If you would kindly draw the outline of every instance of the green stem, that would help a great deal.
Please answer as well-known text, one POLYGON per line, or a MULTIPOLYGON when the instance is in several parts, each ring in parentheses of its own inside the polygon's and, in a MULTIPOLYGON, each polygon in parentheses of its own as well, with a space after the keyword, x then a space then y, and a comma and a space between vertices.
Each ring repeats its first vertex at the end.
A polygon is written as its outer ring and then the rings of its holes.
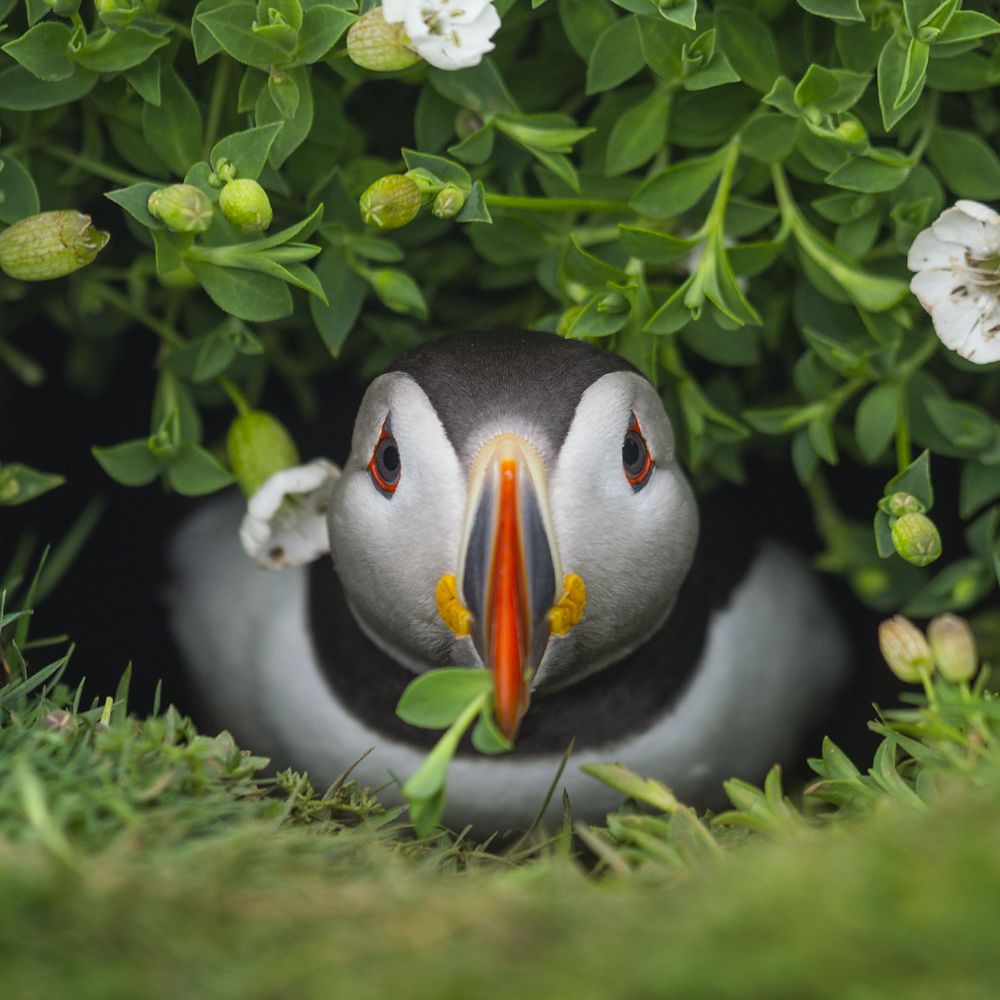
POLYGON ((127 186, 139 183, 147 183, 164 184, 169 182, 159 178, 152 178, 131 173, 108 165, 53 143, 39 141, 35 147, 62 161, 78 167, 96 176, 127 186))
POLYGON ((903 394, 897 419, 896 436, 896 451, 898 472, 902 472, 912 463, 912 453, 909 428, 909 417, 905 394, 905 389, 901 389, 903 394))
POLYGON ((202 148, 202 159, 207 161, 215 143, 222 114, 233 64, 232 60, 223 53, 219 57, 219 61, 213 82, 207 119, 204 134, 204 142, 202 148))
POLYGON ((605 212, 622 213, 629 212, 630 208, 626 203, 608 200, 583 198, 553 198, 507 195, 487 192, 486 199, 488 207, 550 212, 605 212))
POLYGON ((717 189, 709 212, 706 218, 704 229, 709 233, 716 229, 722 230, 724 223, 724 216, 727 205, 733 177, 739 156, 739 142, 734 139, 729 144, 725 161, 724 161, 717 189))
POLYGON ((174 347, 181 348, 187 346, 185 340, 174 328, 133 303, 125 296, 105 285, 93 284, 92 292, 109 305, 151 330, 167 343, 174 347))
POLYGON ((908 154, 911 161, 915 164, 919 162, 929 143, 938 124, 938 119, 937 115, 940 102, 940 93, 936 91, 929 91, 930 96, 922 129, 913 147, 908 154))
POLYGON ((240 416, 245 415, 250 412, 251 408, 246 398, 237 386, 228 377, 220 376, 217 381, 221 388, 226 392, 240 416))

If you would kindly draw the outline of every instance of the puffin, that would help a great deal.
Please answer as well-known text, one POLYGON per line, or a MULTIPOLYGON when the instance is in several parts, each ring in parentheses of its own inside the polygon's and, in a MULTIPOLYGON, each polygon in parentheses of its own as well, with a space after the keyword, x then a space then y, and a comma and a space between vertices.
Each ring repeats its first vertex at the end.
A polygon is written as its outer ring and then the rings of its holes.
MULTIPOLYGON (((449 768, 444 823, 489 831, 525 828, 536 815, 570 746, 559 784, 576 818, 594 822, 620 805, 622 794, 581 772, 581 765, 613 761, 666 783, 682 801, 698 806, 717 805, 726 778, 757 780, 776 762, 786 762, 832 705, 850 663, 845 631, 806 558, 779 540, 761 536, 738 502, 698 502, 678 458, 674 431, 656 387, 627 360, 588 342, 533 331, 503 330, 443 335, 404 353, 368 386, 357 414, 350 451, 323 506, 330 556, 272 573, 251 563, 238 539, 246 502, 234 492, 214 498, 189 515, 170 543, 169 625, 208 715, 255 752, 307 772, 317 786, 347 771, 391 805, 441 734, 406 725, 394 711, 405 688, 420 673, 449 665, 491 671, 497 725, 515 744, 509 753, 486 756, 464 742, 449 768)), ((550 801, 548 819, 557 820, 563 795, 550 801)))

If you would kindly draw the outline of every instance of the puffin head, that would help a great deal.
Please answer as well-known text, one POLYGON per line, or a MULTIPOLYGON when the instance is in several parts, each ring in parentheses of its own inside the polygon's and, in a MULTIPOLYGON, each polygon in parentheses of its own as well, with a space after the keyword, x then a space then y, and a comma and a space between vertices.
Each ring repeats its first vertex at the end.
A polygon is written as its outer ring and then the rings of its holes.
POLYGON ((692 490, 676 459, 672 428, 655 388, 624 359, 585 343, 546 334, 514 331, 452 335, 430 342, 400 357, 366 392, 355 423, 351 452, 335 489, 328 515, 331 553, 350 608, 369 639, 416 673, 442 665, 481 665, 493 672, 497 721, 512 738, 534 690, 549 691, 572 684, 621 659, 652 636, 667 617, 690 566, 697 538, 698 516, 692 490))

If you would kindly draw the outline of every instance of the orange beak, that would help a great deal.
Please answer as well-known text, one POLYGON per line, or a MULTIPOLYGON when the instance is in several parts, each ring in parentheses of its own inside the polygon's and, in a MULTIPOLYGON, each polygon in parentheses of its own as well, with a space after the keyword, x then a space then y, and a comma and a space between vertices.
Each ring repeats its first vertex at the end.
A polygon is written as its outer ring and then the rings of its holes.
POLYGON ((469 522, 459 577, 465 604, 473 615, 472 637, 484 665, 493 672, 496 722, 503 734, 513 741, 530 700, 530 678, 542 658, 550 633, 548 613, 557 599, 556 581, 562 579, 549 521, 542 461, 529 443, 508 433, 491 441, 479 455, 470 479, 469 522))

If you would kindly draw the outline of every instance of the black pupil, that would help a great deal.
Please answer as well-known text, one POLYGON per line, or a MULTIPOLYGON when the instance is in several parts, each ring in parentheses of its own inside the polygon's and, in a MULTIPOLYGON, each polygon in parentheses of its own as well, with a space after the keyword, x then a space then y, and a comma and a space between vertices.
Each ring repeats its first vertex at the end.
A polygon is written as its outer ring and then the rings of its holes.
POLYGON ((395 482, 398 477, 400 468, 400 458, 398 448, 393 440, 385 437, 379 445, 377 457, 378 470, 383 480, 389 483, 395 482))
POLYGON ((628 431, 625 436, 622 449, 622 456, 623 466, 630 475, 637 475, 641 472, 645 462, 645 448, 639 436, 634 431, 628 431))

